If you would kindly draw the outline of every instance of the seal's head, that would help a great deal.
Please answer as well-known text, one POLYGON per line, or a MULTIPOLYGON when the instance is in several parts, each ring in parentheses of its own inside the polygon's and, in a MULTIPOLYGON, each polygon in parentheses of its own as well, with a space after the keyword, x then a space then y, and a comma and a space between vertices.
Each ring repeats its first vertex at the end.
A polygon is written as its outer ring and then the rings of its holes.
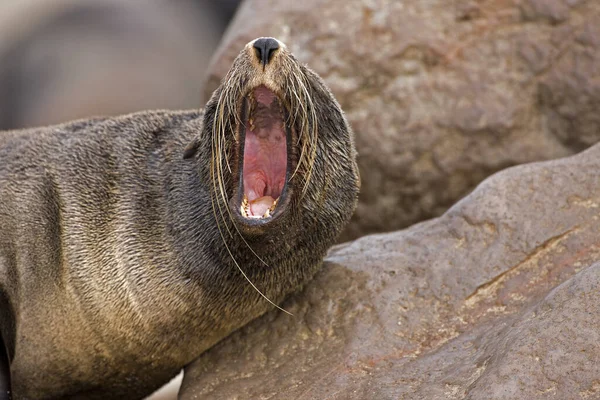
POLYGON ((355 205, 358 187, 358 179, 352 133, 337 102, 319 77, 313 72, 298 62, 283 43, 273 38, 258 38, 248 43, 235 60, 230 70, 206 106, 202 136, 199 146, 210 142, 210 165, 204 172, 213 186, 215 214, 220 218, 232 220, 243 232, 251 236, 264 234, 276 226, 290 227, 292 223, 306 224, 315 219, 324 219, 336 227, 336 235, 352 213, 355 205))

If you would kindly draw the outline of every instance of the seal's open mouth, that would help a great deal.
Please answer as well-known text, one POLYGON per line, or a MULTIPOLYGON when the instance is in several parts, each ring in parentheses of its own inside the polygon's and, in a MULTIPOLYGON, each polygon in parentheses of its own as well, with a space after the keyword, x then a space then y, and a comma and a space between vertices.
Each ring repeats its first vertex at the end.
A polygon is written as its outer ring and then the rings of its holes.
POLYGON ((246 109, 244 121, 245 132, 243 142, 243 164, 242 181, 243 195, 241 201, 240 212, 243 217, 250 219, 264 219, 272 216, 285 189, 288 166, 287 147, 287 130, 284 122, 285 110, 276 94, 262 85, 254 89, 246 98, 246 109))

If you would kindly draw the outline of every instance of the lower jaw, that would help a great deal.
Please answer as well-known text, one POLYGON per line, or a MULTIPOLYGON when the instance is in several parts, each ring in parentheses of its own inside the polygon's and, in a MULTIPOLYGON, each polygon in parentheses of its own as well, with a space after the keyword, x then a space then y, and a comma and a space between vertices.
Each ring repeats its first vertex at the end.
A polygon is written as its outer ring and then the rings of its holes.
POLYGON ((290 204, 290 200, 293 196, 293 188, 288 181, 284 186, 280 196, 274 200, 273 204, 264 212, 262 216, 258 216, 250 215, 245 211, 250 203, 243 191, 243 187, 240 183, 240 191, 231 198, 230 205, 231 211, 235 216, 238 225, 250 227, 255 227, 266 226, 286 215, 290 204))
MULTIPOLYGON (((243 198, 241 202, 240 211, 241 217, 252 220, 260 220, 268 218, 272 216, 275 211, 280 198, 281 197, 274 199, 271 206, 267 208, 268 207, 262 207, 267 209, 265 211, 262 215, 254 215, 250 209, 251 208, 251 204, 246 195, 244 194, 243 198)), ((270 197, 266 201, 270 202, 272 198, 269 196, 265 196, 257 200, 260 201, 266 197, 270 197)))

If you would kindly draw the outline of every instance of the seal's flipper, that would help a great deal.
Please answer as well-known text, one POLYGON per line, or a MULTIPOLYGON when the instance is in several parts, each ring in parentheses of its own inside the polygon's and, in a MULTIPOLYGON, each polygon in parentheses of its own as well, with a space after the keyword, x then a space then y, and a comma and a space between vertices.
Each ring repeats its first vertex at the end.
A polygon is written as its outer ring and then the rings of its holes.
POLYGON ((5 348, 4 344, 0 339, 0 400, 11 400, 10 372, 9 367, 9 362, 7 354, 5 348))

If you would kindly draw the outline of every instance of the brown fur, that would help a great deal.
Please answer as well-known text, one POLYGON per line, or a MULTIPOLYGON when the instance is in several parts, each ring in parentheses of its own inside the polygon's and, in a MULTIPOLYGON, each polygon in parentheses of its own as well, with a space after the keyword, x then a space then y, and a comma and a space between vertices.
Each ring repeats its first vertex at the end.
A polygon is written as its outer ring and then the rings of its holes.
POLYGON ((242 51, 228 76, 202 112, 144 112, 116 118, 89 119, 52 127, 0 133, 0 329, 9 360, 14 398, 110 398, 136 399, 149 394, 205 350, 236 329, 273 307, 241 275, 238 266, 267 298, 277 303, 312 277, 354 209, 359 186, 352 135, 338 104, 315 73, 300 65, 283 46, 263 71, 249 45, 242 51), (236 106, 234 99, 223 94, 234 89, 241 95, 260 82, 283 94, 288 105, 298 101, 288 97, 292 74, 301 74, 311 100, 293 123, 299 147, 288 155, 298 170, 289 181, 290 194, 281 214, 266 224, 248 224, 236 215, 233 199, 237 189, 236 106), (226 128, 217 133, 219 123, 226 128))

